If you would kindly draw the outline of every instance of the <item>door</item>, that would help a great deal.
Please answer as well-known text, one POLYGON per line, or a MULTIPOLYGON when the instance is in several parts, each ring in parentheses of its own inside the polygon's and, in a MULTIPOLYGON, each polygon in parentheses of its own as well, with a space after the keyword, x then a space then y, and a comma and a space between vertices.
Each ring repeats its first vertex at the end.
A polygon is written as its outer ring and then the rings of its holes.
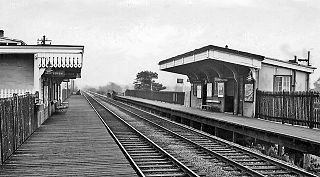
POLYGON ((203 83, 202 92, 202 105, 206 105, 207 103, 206 104, 207 98, 207 84, 205 83, 203 83))
POLYGON ((234 80, 228 80, 225 85, 225 91, 226 89, 225 94, 225 110, 223 111, 228 112, 232 112, 233 114, 234 110, 234 89, 235 85, 234 80))
POLYGON ((244 92, 244 80, 242 76, 240 79, 239 77, 239 81, 238 88, 239 89, 238 92, 239 96, 238 97, 238 113, 242 115, 243 117, 243 108, 244 92))

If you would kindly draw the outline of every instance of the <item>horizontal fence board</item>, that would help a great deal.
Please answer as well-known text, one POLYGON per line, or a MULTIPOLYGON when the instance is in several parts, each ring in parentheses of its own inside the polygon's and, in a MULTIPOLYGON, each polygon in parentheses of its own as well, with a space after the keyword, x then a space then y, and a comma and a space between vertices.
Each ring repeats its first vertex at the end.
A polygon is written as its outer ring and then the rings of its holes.
POLYGON ((177 92, 161 91, 157 91, 139 90, 126 90, 125 93, 126 96, 129 96, 141 98, 152 100, 161 101, 169 103, 171 103, 183 105, 184 103, 184 92, 177 92))

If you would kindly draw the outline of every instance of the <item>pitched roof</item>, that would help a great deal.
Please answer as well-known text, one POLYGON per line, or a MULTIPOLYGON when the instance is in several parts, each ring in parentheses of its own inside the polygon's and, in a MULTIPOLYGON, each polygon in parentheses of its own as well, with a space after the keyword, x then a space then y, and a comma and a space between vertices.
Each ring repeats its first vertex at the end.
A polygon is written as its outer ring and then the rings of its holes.
POLYGON ((234 54, 246 56, 255 58, 261 61, 262 60, 264 59, 264 56, 259 55, 246 52, 236 50, 227 48, 228 47, 222 47, 211 45, 209 45, 204 47, 190 51, 176 56, 163 60, 158 63, 160 65, 164 63, 166 63, 173 60, 178 58, 190 56, 194 54, 202 53, 203 52, 211 49, 221 51, 229 52, 234 54))
POLYGON ((13 39, 6 37, 0 37, 0 43, 20 43, 22 45, 27 45, 24 41, 17 39, 13 39))

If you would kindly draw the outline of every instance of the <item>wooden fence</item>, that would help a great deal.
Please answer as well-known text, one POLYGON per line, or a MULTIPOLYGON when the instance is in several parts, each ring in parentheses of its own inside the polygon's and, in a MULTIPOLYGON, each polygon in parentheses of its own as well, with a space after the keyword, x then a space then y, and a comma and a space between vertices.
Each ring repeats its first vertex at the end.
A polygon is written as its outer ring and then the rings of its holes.
POLYGON ((178 92, 160 91, 154 91, 136 90, 126 90, 125 92, 125 96, 129 96, 141 98, 152 100, 162 101, 164 102, 178 104, 184 105, 184 92, 178 92))
POLYGON ((257 90, 256 113, 256 117, 268 120, 290 124, 295 125, 307 126, 310 128, 320 128, 320 93, 308 91, 304 92, 264 92, 257 90))
POLYGON ((29 94, 21 96, 17 96, 16 93, 13 97, 0 99, 0 135, 1 142, 0 140, 1 150, 1 165, 28 137, 38 128, 38 123, 37 116, 35 116, 35 103, 34 105, 35 100, 34 96, 29 94))

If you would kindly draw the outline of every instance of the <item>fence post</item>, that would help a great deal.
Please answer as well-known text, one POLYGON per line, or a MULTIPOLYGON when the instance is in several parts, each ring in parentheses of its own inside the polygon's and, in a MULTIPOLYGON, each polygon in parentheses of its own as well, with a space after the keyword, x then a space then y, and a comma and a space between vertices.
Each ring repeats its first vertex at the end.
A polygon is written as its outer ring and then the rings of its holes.
POLYGON ((13 112, 13 148, 12 153, 14 152, 17 147, 18 141, 19 131, 18 120, 19 122, 18 118, 19 120, 18 111, 18 94, 14 93, 13 96, 13 108, 12 106, 13 112))
POLYGON ((310 118, 309 116, 310 120, 309 119, 310 123, 309 128, 312 128, 310 129, 314 128, 314 95, 316 95, 312 92, 311 91, 310 100, 310 118))
POLYGON ((2 110, 4 106, 2 103, 1 98, 0 101, 0 164, 3 164, 3 146, 2 133, 3 129, 2 120, 4 119, 3 115, 4 116, 3 110, 2 110))
POLYGON ((286 123, 285 122, 284 120, 285 118, 284 113, 285 105, 284 100, 285 102, 285 92, 283 89, 282 94, 282 101, 281 105, 282 103, 281 107, 280 111, 281 111, 282 124, 286 123))
POLYGON ((259 109, 260 105, 259 107, 260 102, 259 93, 261 91, 257 90, 256 93, 256 104, 255 102, 256 106, 255 118, 258 118, 258 115, 260 111, 259 109))

